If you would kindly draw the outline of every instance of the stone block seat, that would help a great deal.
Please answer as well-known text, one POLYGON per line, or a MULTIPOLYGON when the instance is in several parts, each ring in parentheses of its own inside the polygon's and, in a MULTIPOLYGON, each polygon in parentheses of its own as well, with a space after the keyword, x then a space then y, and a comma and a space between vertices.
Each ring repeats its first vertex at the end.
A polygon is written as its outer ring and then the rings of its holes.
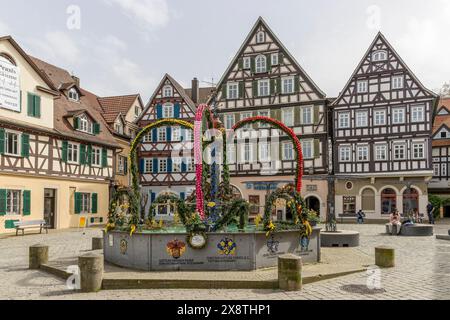
MULTIPOLYGON (((434 230, 434 229, 432 225, 420 224, 415 224, 411 225, 403 225, 401 228, 400 235, 403 236, 411 236, 420 237, 433 236, 434 230)), ((386 233, 388 233, 389 227, 388 229, 389 224, 386 224, 386 233)))

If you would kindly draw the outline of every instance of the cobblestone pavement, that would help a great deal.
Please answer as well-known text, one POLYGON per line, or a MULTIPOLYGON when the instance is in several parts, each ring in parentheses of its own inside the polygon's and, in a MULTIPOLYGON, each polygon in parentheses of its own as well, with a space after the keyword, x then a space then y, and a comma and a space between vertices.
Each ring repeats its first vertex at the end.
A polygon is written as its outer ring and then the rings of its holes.
MULTIPOLYGON (((368 276, 365 272, 306 285, 301 293, 289 293, 267 290, 130 290, 104 291, 93 294, 82 294, 69 291, 63 281, 40 271, 28 271, 28 246, 38 243, 44 243, 50 246, 50 260, 73 257, 90 248, 92 236, 101 236, 100 230, 75 230, 52 232, 48 235, 28 235, 24 237, 11 237, 0 239, 0 299, 75 299, 130 299, 163 300, 180 299, 269 300, 312 299, 367 299, 371 300, 392 299, 450 299, 450 241, 437 240, 433 237, 416 238, 393 237, 380 234, 384 231, 384 225, 339 225, 340 229, 361 231, 361 252, 374 256, 374 247, 380 245, 391 245, 396 249, 397 265, 394 269, 380 270, 381 290, 369 290, 366 285, 368 276)), ((436 225, 436 234, 447 234, 450 224, 436 225)))

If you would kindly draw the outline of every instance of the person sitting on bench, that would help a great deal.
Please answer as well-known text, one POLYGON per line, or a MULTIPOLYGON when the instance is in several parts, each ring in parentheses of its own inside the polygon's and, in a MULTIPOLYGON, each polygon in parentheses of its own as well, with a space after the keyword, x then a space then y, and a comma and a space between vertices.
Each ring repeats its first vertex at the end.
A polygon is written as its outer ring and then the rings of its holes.
POLYGON ((401 219, 400 215, 397 210, 394 210, 391 214, 390 216, 389 231, 392 235, 397 235, 400 233, 401 227, 401 219), (394 231, 395 228, 395 233, 394 231))

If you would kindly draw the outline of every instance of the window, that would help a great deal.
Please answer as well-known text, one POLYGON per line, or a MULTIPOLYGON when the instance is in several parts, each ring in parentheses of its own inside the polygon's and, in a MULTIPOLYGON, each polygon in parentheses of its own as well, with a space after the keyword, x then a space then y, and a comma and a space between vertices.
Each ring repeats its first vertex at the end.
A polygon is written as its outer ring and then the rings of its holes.
POLYGON ((305 141, 301 141, 302 150, 303 156, 305 159, 309 159, 313 158, 313 141, 311 140, 303 140, 305 141))
POLYGON ((370 161, 369 160, 369 147, 367 146, 358 146, 357 149, 357 161, 364 162, 370 161))
POLYGON ((263 143, 260 143, 259 146, 259 158, 260 162, 266 162, 270 161, 270 144, 267 142, 263 143))
POLYGON ((402 89, 404 85, 403 86, 404 78, 403 76, 394 76, 392 79, 392 89, 402 89))
POLYGON ((194 160, 193 158, 188 158, 186 159, 187 167, 187 171, 189 172, 193 172, 195 171, 195 167, 194 160))
POLYGON ((141 112, 141 108, 139 106, 135 106, 135 118, 138 118, 139 117, 141 112))
POLYGON ((93 130, 93 127, 92 123, 84 113, 83 115, 79 116, 78 119, 78 130, 84 132, 92 134, 93 130))
POLYGON ((374 125, 378 126, 385 125, 386 123, 386 111, 384 110, 375 110, 374 113, 374 125))
POLYGON ((394 160, 403 160, 405 159, 406 151, 405 153, 406 146, 402 144, 396 144, 398 145, 394 145, 394 160))
POLYGON ((301 121, 303 125, 309 125, 313 123, 313 107, 309 106, 307 107, 302 107, 301 110, 301 121))
POLYGON ((396 108, 394 109, 393 110, 393 124, 401 124, 405 122, 405 109, 403 108, 396 108))
POLYGON ((425 147, 424 143, 414 143, 413 146, 413 159, 423 159, 425 156, 425 147))
POLYGON ((267 71, 267 65, 266 56, 262 55, 260 55, 256 57, 256 73, 263 73, 267 71))
POLYGON ((153 171, 153 159, 145 159, 144 162, 144 173, 152 173, 153 171))
POLYGON ((93 147, 92 150, 92 165, 95 166, 101 166, 101 155, 102 149, 97 147, 93 147))
POLYGON ((167 129, 164 127, 160 127, 162 128, 158 128, 158 141, 161 142, 165 142, 167 139, 167 129))
MULTIPOLYGON (((243 112, 241 115, 241 120, 248 119, 246 118, 251 118, 253 116, 252 112, 243 112)), ((247 124, 242 128, 249 129, 251 128, 251 124, 247 124)))
POLYGON ((350 162, 351 160, 351 147, 347 146, 344 146, 339 148, 339 156, 340 162, 350 162))
POLYGON ((260 196, 258 195, 249 195, 249 202, 250 206, 249 210, 251 214, 256 215, 258 215, 260 212, 260 196))
POLYGON ((283 160, 294 160, 294 148, 292 143, 291 142, 283 143, 283 160))
POLYGON ((74 88, 71 88, 68 93, 69 100, 73 101, 78 102, 80 98, 79 95, 78 91, 74 88))
POLYGON ((263 97, 261 96, 266 96, 270 95, 270 93, 269 80, 267 79, 263 80, 259 80, 258 83, 258 96, 263 97))
POLYGON ((184 141, 192 141, 193 139, 193 131, 190 129, 186 129, 184 130, 185 134, 185 138, 186 140, 184 141))
POLYGON ((167 163, 168 163, 167 159, 159 159, 159 172, 162 173, 166 173, 167 171, 167 163))
POLYGON ((286 78, 282 78, 282 93, 285 94, 289 94, 294 92, 294 79, 293 77, 290 77, 286 78))
POLYGON ((236 152, 235 145, 233 144, 227 144, 227 164, 235 164, 236 162, 236 152))
POLYGON ((21 211, 20 212, 21 198, 21 191, 17 190, 7 190, 6 193, 6 214, 9 215, 20 215, 21 211))
POLYGON ((177 142, 181 140, 181 128, 179 127, 173 127, 172 130, 172 139, 171 139, 172 141, 177 142))
POLYGON ((121 174, 127 174, 127 158, 123 156, 119 156, 118 159, 118 172, 121 174))
POLYGON ((387 52, 384 50, 377 50, 379 51, 375 51, 372 55, 372 61, 374 62, 383 61, 387 60, 387 52))
POLYGON ((411 121, 414 122, 423 122, 425 117, 424 116, 424 106, 412 106, 411 109, 411 121))
POLYGON ((265 33, 262 31, 261 31, 257 33, 256 40, 257 43, 264 43, 265 41, 265 33))
POLYGON ((441 166, 441 176, 443 177, 447 177, 447 165, 446 163, 442 163, 441 166))
POLYGON ((8 155, 18 156, 19 154, 19 134, 7 131, 5 131, 5 153, 8 155))
POLYGON ((41 114, 41 97, 37 95, 30 93, 28 93, 28 96, 27 115, 31 117, 40 118, 41 114))
POLYGON ((144 134, 143 140, 144 144, 146 142, 152 142, 152 133, 151 131, 149 132, 145 135, 144 134))
POLYGON ((244 157, 244 159, 243 159, 245 163, 250 163, 253 159, 252 145, 248 143, 246 143, 243 145, 244 153, 243 151, 244 157))
MULTIPOLYGON (((265 117, 270 117, 270 111, 266 110, 261 110, 263 111, 258 111, 258 116, 265 117)), ((261 128, 270 127, 270 125, 266 123, 262 123, 262 121, 259 125, 261 128)))
POLYGON ((442 131, 440 135, 440 138, 445 138, 443 139, 447 138, 447 132, 446 131, 442 131))
POLYGON ((368 112, 366 111, 358 111, 360 112, 356 112, 356 127, 367 127, 368 123, 368 112))
POLYGON ((387 146, 385 145, 376 145, 375 148, 375 160, 378 161, 386 161, 387 159, 387 146))
POLYGON ((163 118, 174 118, 174 108, 173 104, 165 104, 163 107, 163 118))
POLYGON ((90 211, 91 205, 90 206, 91 199, 91 195, 88 193, 82 193, 80 194, 81 200, 81 206, 80 213, 85 214, 89 213, 91 210, 90 211))
POLYGON ((339 128, 349 128, 350 126, 350 113, 339 113, 338 118, 338 124, 339 128))
POLYGON ((235 124, 235 119, 234 114, 226 114, 225 117, 225 128, 228 129, 232 129, 235 124))
POLYGON ((78 163, 78 155, 79 145, 77 144, 72 143, 68 143, 68 148, 67 159, 69 163, 78 163))
POLYGON ((116 132, 116 133, 123 134, 124 134, 124 130, 123 125, 122 123, 117 122, 114 124, 114 128, 116 132))
POLYGON ((275 53, 271 55, 271 65, 275 66, 279 64, 279 55, 276 53, 275 53))
POLYGON ((381 197, 381 208, 382 214, 389 214, 395 210, 397 209, 397 202, 396 204, 397 199, 397 195, 395 190, 389 188, 382 190, 381 197))
POLYGON ((346 214, 355 214, 356 212, 356 197, 354 196, 344 196, 343 199, 343 213, 346 214))
POLYGON ((173 95, 173 90, 172 86, 168 85, 163 88, 163 97, 172 97, 173 95))
POLYGON ((290 127, 294 126, 294 109, 292 108, 288 108, 290 109, 286 109, 282 110, 282 117, 283 122, 286 126, 290 127))
POLYGON ((435 177, 439 177, 440 175, 440 165, 439 163, 435 163, 434 165, 433 163, 433 167, 434 175, 435 177))
POLYGON ((368 89, 368 81, 358 81, 357 84, 357 93, 367 93, 368 89))
POLYGON ((239 88, 238 83, 232 82, 234 83, 228 83, 227 88, 228 92, 227 93, 227 98, 230 99, 238 99, 239 93, 239 88))
POLYGON ((243 69, 247 70, 251 69, 251 61, 250 57, 244 57, 243 60, 243 69))
POLYGON ((175 174, 176 173, 182 172, 182 158, 173 158, 173 161, 172 170, 175 174))

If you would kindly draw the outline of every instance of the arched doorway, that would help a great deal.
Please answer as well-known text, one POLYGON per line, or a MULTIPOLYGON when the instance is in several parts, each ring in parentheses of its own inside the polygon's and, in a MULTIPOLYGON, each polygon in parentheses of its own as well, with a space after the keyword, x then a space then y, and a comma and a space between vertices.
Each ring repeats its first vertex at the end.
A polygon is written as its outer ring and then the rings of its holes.
POLYGON ((404 191, 403 196, 403 214, 413 214, 419 207, 419 195, 417 190, 413 188, 409 188, 404 191))
POLYGON ((316 212, 317 216, 321 217, 320 216, 320 201, 317 197, 313 196, 310 196, 306 198, 305 202, 308 209, 316 212))
POLYGON ((389 214, 395 210, 397 209, 397 196, 396 191, 390 188, 387 188, 382 191, 381 196, 381 213, 384 214, 389 214))
POLYGON ((366 188, 362 191, 361 196, 361 206, 363 211, 367 211, 372 212, 370 211, 375 211, 375 191, 371 188, 366 188))
POLYGON ((242 193, 241 192, 236 186, 232 185, 230 185, 231 192, 233 199, 239 200, 237 199, 243 199, 242 193))

